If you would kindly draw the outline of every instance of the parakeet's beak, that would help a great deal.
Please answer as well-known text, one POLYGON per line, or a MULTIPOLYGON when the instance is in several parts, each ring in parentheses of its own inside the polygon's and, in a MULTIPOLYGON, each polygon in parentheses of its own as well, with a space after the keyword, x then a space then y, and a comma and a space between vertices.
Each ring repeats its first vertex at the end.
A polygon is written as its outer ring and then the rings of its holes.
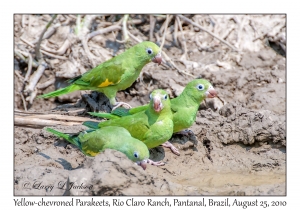
POLYGON ((159 64, 157 65, 160 65, 162 61, 161 53, 159 53, 154 57, 152 58, 152 62, 157 63, 159 64))
POLYGON ((147 164, 147 160, 142 160, 144 161, 138 162, 136 163, 143 168, 145 170, 146 170, 147 164))
POLYGON ((206 97, 209 98, 213 98, 217 96, 217 94, 216 90, 212 87, 210 87, 206 93, 206 97))
POLYGON ((162 101, 161 103, 161 98, 159 96, 155 96, 153 99, 153 107, 155 111, 156 112, 160 112, 162 110, 163 106, 162 101))

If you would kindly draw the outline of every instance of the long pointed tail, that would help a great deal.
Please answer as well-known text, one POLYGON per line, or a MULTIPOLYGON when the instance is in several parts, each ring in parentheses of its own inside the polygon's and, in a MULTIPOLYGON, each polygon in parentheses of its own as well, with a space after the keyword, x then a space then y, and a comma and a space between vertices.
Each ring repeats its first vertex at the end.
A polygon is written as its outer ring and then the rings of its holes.
POLYGON ((80 148, 80 145, 78 141, 78 138, 74 137, 69 136, 71 135, 65 134, 63 133, 50 128, 46 128, 46 132, 47 131, 54 134, 55 135, 59 137, 63 138, 68 141, 68 142, 77 146, 80 148))
POLYGON ((120 117, 110 113, 103 113, 105 112, 101 113, 93 112, 88 112, 89 115, 90 113, 90 115, 104 118, 109 119, 119 119, 120 117))
POLYGON ((65 94, 78 90, 80 90, 80 87, 79 86, 75 84, 72 84, 64 88, 59 89, 55 91, 42 95, 41 95, 36 98, 47 98, 59 96, 65 94))

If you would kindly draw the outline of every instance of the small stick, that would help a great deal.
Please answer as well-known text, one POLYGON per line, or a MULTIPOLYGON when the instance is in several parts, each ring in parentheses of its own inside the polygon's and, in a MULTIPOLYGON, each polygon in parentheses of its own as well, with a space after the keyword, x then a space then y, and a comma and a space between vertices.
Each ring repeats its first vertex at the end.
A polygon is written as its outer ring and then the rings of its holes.
MULTIPOLYGON (((28 64, 29 60, 29 59, 24 57, 24 56, 29 57, 29 53, 25 52, 15 49, 14 54, 15 52, 15 55, 28 64)), ((37 62, 34 60, 33 59, 32 66, 36 68, 38 67, 38 66, 37 62)))
POLYGON ((174 37, 174 41, 175 45, 178 45, 177 37, 178 29, 178 24, 177 15, 175 19, 174 30, 174 35, 173 33, 174 37))
POLYGON ((143 41, 141 40, 132 34, 128 31, 127 30, 128 35, 137 42, 139 43, 143 41))
POLYGON ((167 28, 169 19, 169 15, 167 15, 166 20, 164 26, 165 26, 164 31, 164 33, 161 44, 160 49, 161 51, 163 48, 164 44, 167 31, 167 28))
MULTIPOLYGON (((168 22, 165 21, 162 25, 159 31, 160 34, 162 34, 165 29, 165 24, 168 22)), ((165 15, 164 18, 167 18, 168 16, 169 15, 165 15)), ((172 18, 172 15, 171 16, 172 18)))
MULTIPOLYGON (((41 49, 40 52, 44 54, 49 56, 50 57, 56 58, 64 60, 66 60, 69 58, 62 56, 54 55, 41 49)), ((30 46, 34 48, 36 46, 23 38, 21 37, 20 37, 21 40, 30 46)))
POLYGON ((52 23, 57 16, 58 15, 53 15, 52 19, 50 21, 43 30, 41 34, 39 39, 35 48, 35 52, 37 60, 41 60, 42 58, 42 56, 40 51, 40 47, 42 39, 45 33, 52 23))
POLYGON ((32 67, 33 60, 31 55, 32 54, 28 53, 28 67, 27 72, 24 79, 24 83, 28 81, 29 76, 31 75, 32 67))
POLYGON ((27 111, 27 107, 25 99, 22 93, 23 92, 19 92, 19 94, 21 97, 23 104, 24 110, 27 111))
POLYGON ((34 48, 36 46, 30 42, 22 37, 20 37, 20 41, 21 40, 30 46, 34 48))
POLYGON ((20 74, 17 69, 16 71, 15 69, 14 73, 19 77, 20 80, 21 78, 22 82, 25 80, 23 76, 21 75, 20 74))
POLYGON ((28 85, 25 89, 25 92, 30 93, 32 93, 35 88, 35 87, 38 82, 40 78, 43 74, 44 70, 46 69, 47 65, 44 60, 39 66, 38 68, 30 78, 30 81, 28 85))
POLYGON ((156 20, 154 16, 152 15, 150 15, 150 25, 149 36, 150 36, 149 40, 152 41, 153 41, 153 34, 156 20))
POLYGON ((50 57, 51 57, 63 60, 68 60, 68 58, 64 56, 55 55, 51 53, 47 52, 43 50, 41 50, 39 51, 46 55, 50 57))
POLYGON ((37 86, 38 89, 44 89, 49 86, 55 83, 55 78, 53 78, 51 79, 46 81, 45 83, 39 84, 37 86))
POLYGON ((163 56, 165 57, 167 61, 171 63, 176 70, 177 68, 177 70, 180 74, 184 74, 192 77, 193 78, 197 78, 195 76, 189 73, 184 71, 185 70, 181 70, 175 65, 174 61, 173 63, 172 61, 163 50, 162 52, 163 56))
POLYGON ((25 17, 26 19, 25 14, 23 14, 22 17, 22 23, 21 24, 22 28, 25 28, 25 17))
POLYGON ((239 52, 240 50, 235 48, 235 47, 230 44, 213 33, 207 30, 198 24, 182 15, 176 15, 185 21, 197 27, 201 30, 202 30, 206 32, 217 39, 222 42, 226 45, 233 49, 234 51, 238 51, 239 52))
POLYGON ((127 27, 127 22, 129 15, 127 14, 123 16, 125 17, 124 18, 122 23, 123 27, 122 26, 123 36, 123 41, 124 39, 126 43, 129 39, 129 37, 127 27))
POLYGON ((38 115, 34 113, 31 115, 18 115, 18 114, 15 116, 22 116, 28 118, 49 119, 48 120, 52 119, 57 120, 62 120, 71 121, 80 122, 91 121, 98 122, 100 121, 84 117, 72 116, 65 115, 53 114, 42 114, 38 115))
POLYGON ((180 59, 180 60, 185 59, 186 59, 186 55, 187 51, 186 41, 184 35, 182 27, 180 20, 178 16, 176 16, 176 19, 178 23, 181 33, 182 40, 184 47, 184 53, 180 59))
MULTIPOLYGON (((52 27, 49 28, 45 33, 42 38, 42 39, 46 39, 50 37, 55 33, 56 29, 57 28, 61 26, 61 25, 62 24, 58 23, 56 24, 52 27)), ((36 44, 39 40, 39 38, 37 38, 33 41, 31 42, 34 44, 36 44)))
POLYGON ((30 118, 18 116, 15 116, 14 119, 14 125, 19 126, 27 126, 40 127, 51 126, 60 125, 71 126, 76 125, 80 125, 83 123, 75 122, 66 122, 60 121, 48 120, 36 118, 30 118))
POLYGON ((37 94, 37 90, 35 87, 34 92, 33 90, 27 98, 26 96, 26 101, 29 101, 30 104, 33 104, 33 100, 34 100, 37 94))
POLYGON ((88 40, 94 37, 95 36, 102 34, 108 33, 112 31, 119 30, 121 29, 121 26, 118 25, 121 23, 118 23, 118 24, 110 26, 106 28, 98 30, 88 34, 87 36, 87 40, 88 40))
POLYGON ((42 45, 40 46, 46 51, 57 55, 61 55, 65 54, 66 50, 71 46, 71 43, 68 38, 67 38, 60 48, 58 50, 54 50, 42 45))

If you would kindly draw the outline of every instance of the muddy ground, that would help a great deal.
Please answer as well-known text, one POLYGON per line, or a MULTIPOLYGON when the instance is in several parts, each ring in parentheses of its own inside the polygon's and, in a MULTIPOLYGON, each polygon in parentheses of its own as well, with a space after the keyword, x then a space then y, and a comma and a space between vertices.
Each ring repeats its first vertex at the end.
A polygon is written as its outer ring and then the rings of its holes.
MULTIPOLYGON (((41 43, 42 55, 47 66, 35 84, 34 79, 38 73, 38 61, 35 51, 41 32, 53 16, 47 15, 15 15, 15 78, 14 176, 14 195, 286 195, 286 59, 285 55, 286 35, 286 17, 281 15, 189 15, 185 16, 230 44, 230 46, 195 26, 175 15, 169 16, 163 51, 172 59, 173 64, 164 56, 165 62, 160 67, 152 62, 143 68, 141 75, 131 87, 117 94, 118 100, 127 102, 133 106, 143 105, 149 101, 148 94, 158 87, 167 90, 171 98, 176 97, 193 77, 201 77, 210 81, 223 101, 216 99, 209 99, 200 106, 196 121, 191 129, 195 135, 189 137, 175 133, 170 141, 180 150, 180 156, 174 155, 169 149, 158 147, 150 151, 152 159, 166 162, 165 166, 158 167, 149 165, 145 171, 140 167, 134 164, 122 153, 112 150, 107 150, 94 158, 86 157, 74 146, 44 131, 42 122, 35 123, 28 121, 22 123, 19 119, 30 113, 40 116, 50 114, 55 114, 98 120, 101 119, 88 116, 87 111, 110 111, 111 107, 106 97, 96 92, 80 91, 53 99, 38 99, 34 96, 52 91, 63 86, 66 80, 81 74, 107 59, 124 51, 126 47, 136 44, 138 40, 151 40, 160 45, 163 39, 166 16, 130 15, 127 24, 128 30, 133 36, 123 44, 115 40, 124 40, 124 31, 121 24, 113 30, 85 39, 90 34, 116 25, 124 15, 80 15, 57 15, 48 31, 53 30, 52 34, 45 36, 41 43), (76 23, 77 19, 84 20, 81 29, 76 23), (26 73, 32 69, 26 82, 26 73), (30 54, 33 60, 30 68, 30 54), (67 49, 62 49, 65 44, 67 49)), ((72 125, 62 125, 63 120, 52 119, 56 124, 50 127, 69 133, 75 133, 87 129, 78 121, 72 125)))

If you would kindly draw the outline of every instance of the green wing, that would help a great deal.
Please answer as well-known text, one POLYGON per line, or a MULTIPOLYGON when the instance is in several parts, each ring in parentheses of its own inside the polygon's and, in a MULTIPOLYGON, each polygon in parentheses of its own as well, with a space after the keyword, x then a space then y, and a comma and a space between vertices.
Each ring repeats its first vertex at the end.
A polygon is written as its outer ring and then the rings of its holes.
POLYGON ((132 136, 133 137, 143 141, 145 133, 149 130, 148 116, 144 113, 138 113, 138 114, 127 116, 125 116, 119 119, 104 121, 105 122, 100 122, 98 125, 100 128, 108 126, 119 126, 124 128, 127 129, 132 136))
POLYGON ((120 57, 115 57, 108 61, 101 64, 93 69, 92 69, 88 71, 82 75, 70 81, 77 85, 94 87, 98 87, 100 88, 118 84, 122 79, 122 77, 126 70, 125 68, 122 68, 122 62, 123 56, 120 55, 120 57))

